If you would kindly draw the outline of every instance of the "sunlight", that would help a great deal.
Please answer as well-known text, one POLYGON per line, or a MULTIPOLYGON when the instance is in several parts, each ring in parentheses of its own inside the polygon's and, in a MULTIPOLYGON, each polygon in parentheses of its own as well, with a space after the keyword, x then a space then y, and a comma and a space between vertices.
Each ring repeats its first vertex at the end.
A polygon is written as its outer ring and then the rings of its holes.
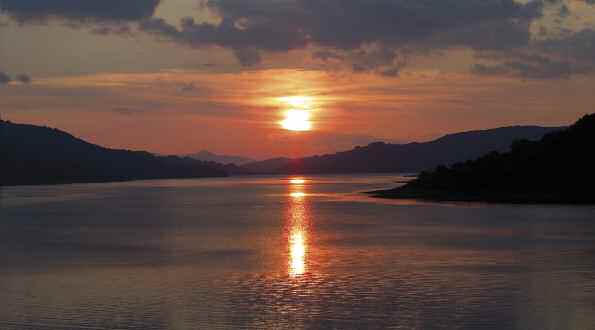
POLYGON ((289 274, 293 276, 297 276, 305 274, 306 269, 305 261, 306 255, 306 246, 304 234, 304 231, 297 227, 293 228, 289 238, 290 246, 290 257, 289 274))
POLYGON ((289 110, 285 113, 285 119, 282 121, 280 123, 283 128, 290 131, 308 131, 312 129, 312 124, 310 120, 310 113, 305 110, 297 110, 293 109, 289 110))
POLYGON ((307 195, 303 192, 292 192, 291 194, 290 192, 290 197, 298 199, 301 198, 305 197, 307 195))
POLYGON ((284 113, 284 119, 279 122, 281 127, 286 130, 299 132, 310 131, 312 128, 311 116, 313 108, 314 101, 311 96, 299 95, 294 96, 287 96, 278 98, 278 100, 286 110, 284 113))
MULTIPOLYGON (((297 277, 306 273, 306 261, 308 250, 307 238, 308 234, 308 228, 307 205, 305 199, 307 195, 302 185, 291 185, 289 195, 288 234, 288 274, 292 277, 297 277)), ((296 178, 295 180, 305 181, 302 179, 296 178)))
POLYGON ((283 103, 284 103, 293 108, 304 109, 311 109, 312 107, 313 102, 313 98, 309 96, 289 96, 285 97, 282 97, 278 99, 283 103))
POLYGON ((306 180, 302 178, 293 178, 289 180, 290 183, 294 185, 302 185, 306 183, 306 180))

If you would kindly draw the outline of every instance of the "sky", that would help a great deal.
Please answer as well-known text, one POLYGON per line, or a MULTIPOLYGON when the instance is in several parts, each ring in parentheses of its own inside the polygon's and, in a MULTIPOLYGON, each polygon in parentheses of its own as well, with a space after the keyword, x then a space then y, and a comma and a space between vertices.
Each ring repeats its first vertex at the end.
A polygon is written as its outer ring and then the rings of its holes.
POLYGON ((453 132, 516 125, 568 125, 582 115, 595 111, 595 0, 127 0, 0 0, 0 114, 3 119, 58 128, 91 142, 110 147, 150 151, 162 154, 188 154, 203 150, 262 159, 280 156, 299 156, 333 152, 376 141, 398 142, 425 141, 453 132))

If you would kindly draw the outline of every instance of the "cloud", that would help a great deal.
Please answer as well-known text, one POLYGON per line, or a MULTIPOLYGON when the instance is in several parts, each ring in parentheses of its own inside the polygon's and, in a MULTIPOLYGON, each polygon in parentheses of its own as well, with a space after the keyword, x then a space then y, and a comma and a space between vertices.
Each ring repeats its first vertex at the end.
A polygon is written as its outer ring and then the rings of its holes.
POLYGON ((28 75, 24 74, 19 74, 14 77, 14 79, 6 73, 1 71, 0 72, 0 85, 6 85, 14 81, 23 84, 27 84, 31 83, 32 79, 28 75))
MULTIPOLYGON (((199 0, 200 7, 218 17, 217 23, 197 21, 189 16, 175 23, 153 16, 161 0, 85 0, 0 0, 2 10, 21 22, 54 18, 65 19, 74 26, 92 22, 92 33, 103 35, 129 35, 139 30, 190 48, 219 47, 228 49, 243 67, 259 65, 268 53, 281 53, 313 47, 312 59, 322 66, 329 65, 351 68, 354 72, 372 72, 389 77, 398 77, 414 56, 436 53, 451 49, 471 49, 479 62, 472 66, 472 72, 481 75, 505 75, 539 79, 564 77, 570 74, 589 72, 594 54, 592 29, 554 40, 534 41, 531 29, 534 22, 545 14, 555 12, 559 19, 570 17, 568 1, 560 0, 293 0, 199 0)), ((579 0, 585 4, 594 5, 595 0, 579 0)))
POLYGON ((183 93, 187 93, 192 92, 196 90, 196 87, 194 83, 181 83, 178 88, 179 91, 183 93))
POLYGON ((248 48, 239 48, 233 49, 234 53, 241 65, 246 66, 253 66, 259 64, 261 61, 261 57, 259 51, 255 48, 252 47, 248 48))
POLYGON ((317 51, 312 54, 312 58, 316 60, 328 61, 335 60, 342 60, 346 57, 336 52, 327 50, 320 50, 322 51, 317 51))
POLYGON ((132 27, 128 24, 122 24, 113 23, 109 24, 101 24, 93 28, 91 32, 98 35, 119 35, 123 36, 132 35, 133 31, 132 27))
POLYGON ((473 26, 484 22, 528 18, 540 17, 540 7, 532 4, 522 5, 512 0, 487 0, 483 1, 467 0, 445 0, 441 1, 423 0, 414 1, 396 0, 321 0, 302 0, 303 7, 308 14, 306 20, 311 28, 306 27, 315 43, 342 49, 350 49, 357 48, 365 43, 377 42, 399 46, 409 43, 419 43, 431 37, 436 33, 457 29, 468 26, 473 26))
POLYGON ((31 83, 32 80, 30 76, 26 74, 20 74, 15 77, 15 80, 23 84, 27 84, 31 83))
POLYGON ((585 29, 559 38, 534 42, 522 49, 512 52, 489 52, 481 54, 479 58, 490 63, 479 63, 472 66, 472 72, 482 75, 500 75, 513 76, 530 79, 549 79, 566 78, 578 74, 585 74, 595 72, 595 29, 585 29))
POLYGON ((219 46, 232 49, 240 61, 246 65, 253 65, 260 61, 259 52, 263 50, 270 51, 287 51, 293 49, 305 47, 307 43, 305 36, 298 29, 292 30, 288 26, 269 24, 251 24, 247 26, 240 25, 241 20, 232 20, 225 18, 218 26, 206 23, 197 23, 191 18, 186 18, 181 21, 179 29, 175 26, 158 17, 140 22, 140 30, 157 35, 188 46, 196 48, 212 46, 219 46))
POLYGON ((0 9, 7 13, 18 21, 23 23, 33 21, 43 21, 52 18, 59 18, 77 21, 85 21, 89 20, 102 21, 134 21, 144 19, 153 16, 155 10, 161 0, 49 0, 2 0, 0 3, 0 9))
POLYGON ((5 73, 0 71, 0 85, 5 85, 11 82, 11 77, 5 73))
POLYGON ((595 30, 588 28, 566 36, 561 38, 543 41, 538 46, 542 51, 562 57, 567 57, 572 60, 579 62, 595 64, 595 30))
POLYGON ((462 26, 436 33, 428 42, 428 47, 442 48, 455 47, 464 47, 479 51, 492 50, 509 50, 524 47, 531 41, 530 20, 510 20, 493 20, 482 22, 472 25, 462 26))
POLYGON ((406 65, 408 55, 406 51, 399 51, 393 48, 376 45, 369 47, 350 52, 350 60, 352 64, 352 68, 354 72, 375 72, 388 77, 395 77, 399 76, 400 72, 406 65))
MULTIPOLYGON (((197 23, 191 18, 184 18, 178 27, 159 18, 146 19, 140 25, 140 29, 190 47, 220 46, 233 50, 242 65, 254 65, 260 62, 260 52, 284 52, 313 45, 326 48, 315 57, 326 60, 338 57, 329 56, 329 50, 348 52, 357 51, 368 44, 377 44, 382 49, 392 51, 395 58, 406 49, 427 49, 456 47, 491 48, 515 47, 526 42, 529 34, 529 22, 542 15, 543 1, 531 1, 525 4, 510 0, 360 0, 209 0, 202 2, 203 6, 219 16, 221 21, 217 24, 197 23)), ((370 69, 371 63, 352 63, 356 66, 370 69)), ((394 63, 386 63, 389 67, 381 67, 377 70, 395 69, 394 63)))
POLYGON ((563 78, 568 77, 572 74, 572 69, 568 62, 554 60, 544 56, 536 55, 523 55, 515 59, 507 61, 503 63, 491 65, 479 64, 475 64, 472 68, 473 72, 480 75, 502 75, 515 76, 527 79, 542 79, 563 78))

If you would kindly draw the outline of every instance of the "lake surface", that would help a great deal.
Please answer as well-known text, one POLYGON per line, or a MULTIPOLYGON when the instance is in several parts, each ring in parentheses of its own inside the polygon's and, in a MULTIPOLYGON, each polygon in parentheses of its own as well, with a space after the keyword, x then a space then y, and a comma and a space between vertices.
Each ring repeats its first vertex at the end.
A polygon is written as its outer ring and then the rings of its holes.
POLYGON ((0 329, 536 329, 595 329, 595 207, 417 203, 412 201, 387 201, 369 198, 359 192, 393 186, 406 178, 395 176, 340 176, 270 177, 132 182, 126 183, 4 188, 0 193, 0 329))

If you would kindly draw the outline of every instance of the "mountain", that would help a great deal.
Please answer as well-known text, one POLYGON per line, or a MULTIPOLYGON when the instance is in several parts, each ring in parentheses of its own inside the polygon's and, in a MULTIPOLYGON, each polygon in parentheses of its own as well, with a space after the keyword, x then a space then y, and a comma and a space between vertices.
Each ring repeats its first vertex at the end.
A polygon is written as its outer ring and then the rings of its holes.
POLYGON ((515 142, 509 151, 504 153, 493 152, 475 160, 455 164, 450 167, 440 166, 435 171, 421 173, 417 179, 402 187, 391 190, 375 193, 380 197, 403 198, 415 198, 454 201, 480 201, 526 203, 584 203, 595 204, 595 195, 593 191, 595 184, 595 158, 592 153, 593 145, 595 141, 595 113, 584 117, 567 129, 545 135, 540 141, 523 140, 515 142))
POLYGON ((218 164, 199 161, 189 158, 156 156, 147 152, 109 149, 89 143, 57 129, 0 121, 0 185, 58 184, 67 183, 119 181, 147 179, 217 177, 226 176, 226 169, 218 164))
POLYGON ((185 157, 193 158, 193 159, 210 162, 215 162, 221 164, 228 164, 241 165, 255 161, 252 159, 240 156, 222 155, 215 154, 208 151, 201 151, 194 154, 186 155, 185 157))
POLYGON ((562 129, 557 128, 530 126, 517 126, 466 132, 447 135, 434 141, 422 143, 392 144, 378 142, 362 147, 357 147, 352 150, 333 154, 296 159, 280 158, 246 164, 242 168, 249 172, 263 174, 304 174, 327 173, 347 173, 418 172, 423 170, 432 169, 441 164, 450 164, 475 158, 492 151, 506 151, 512 142, 518 139, 527 139, 532 140, 539 139, 547 133, 562 129))
POLYGON ((275 158, 262 161, 254 162, 242 165, 241 168, 252 174, 269 174, 282 173, 281 169, 291 163, 293 160, 289 158, 285 158, 281 157, 282 158, 275 158))

